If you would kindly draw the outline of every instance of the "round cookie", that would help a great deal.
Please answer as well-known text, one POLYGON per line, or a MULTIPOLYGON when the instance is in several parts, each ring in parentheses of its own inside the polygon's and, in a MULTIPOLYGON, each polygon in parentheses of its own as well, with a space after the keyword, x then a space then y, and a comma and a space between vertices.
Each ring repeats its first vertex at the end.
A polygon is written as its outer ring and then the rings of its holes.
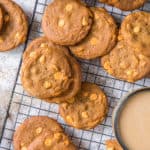
POLYGON ((75 54, 78 57, 85 59, 92 59, 97 57, 102 56, 109 52, 114 46, 116 44, 117 34, 117 25, 116 25, 114 20, 111 15, 109 15, 105 9, 101 8, 94 8, 95 7, 91 8, 91 10, 93 13, 94 14, 93 25, 90 32, 86 38, 84 39, 78 44, 74 46, 70 46, 70 49, 74 55, 75 54))
POLYGON ((148 0, 98 0, 101 2, 114 6, 122 10, 128 11, 129 10, 133 10, 140 7, 144 5, 144 3, 148 0))
POLYGON ((150 13, 146 12, 135 12, 131 14, 130 14, 126 17, 125 18, 122 23, 120 31, 121 36, 127 44, 128 45, 132 47, 138 51, 140 51, 145 55, 150 56, 150 13))
POLYGON ((66 122, 68 124, 76 128, 83 129, 89 129, 93 128, 97 125, 103 121, 107 113, 108 109, 107 99, 105 95, 101 89, 96 85, 91 83, 87 83, 85 82, 83 83, 82 84, 81 90, 74 98, 73 96, 74 102, 71 104, 65 103, 61 104, 59 110, 62 117, 66 122))
POLYGON ((73 143, 72 143, 68 137, 68 136, 61 132, 51 132, 49 131, 44 133, 33 141, 28 148, 28 150, 62 150, 60 149, 65 150, 77 150, 77 149, 73 143))
POLYGON ((0 36, 0 51, 4 51, 12 49, 25 42, 27 35, 28 29, 28 25, 27 18, 23 11, 17 4, 10 0, 0 0, 0 6, 2 7, 4 15, 4 23, 0 36))
POLYGON ((141 53, 139 51, 135 51, 133 48, 129 47, 122 41, 117 44, 117 45, 109 54, 102 57, 101 62, 102 65, 107 72, 117 78, 128 81, 129 82, 133 82, 138 80, 146 76, 150 71, 150 57, 145 56, 141 53))
POLYGON ((61 126, 53 119, 45 116, 35 116, 27 119, 19 126, 15 132, 13 139, 14 147, 15 150, 23 150, 28 149, 28 146, 38 137, 43 133, 50 131, 59 132, 63 132, 63 130, 61 126))
POLYGON ((150 74, 149 74, 145 77, 150 78, 150 74))
POLYGON ((66 101, 65 98, 69 99, 70 98, 74 96, 80 90, 81 84, 81 72, 80 67, 76 60, 71 56, 70 56, 68 51, 65 47, 54 44, 50 41, 48 40, 44 37, 40 37, 35 40, 30 44, 25 52, 23 57, 23 61, 21 73, 21 77, 23 86, 32 96, 35 96, 44 99, 48 99, 49 102, 55 102, 57 103, 66 101))
POLYGON ((88 33, 91 27, 92 23, 92 15, 89 9, 78 0, 62 0, 64 1, 58 0, 54 0, 51 4, 47 5, 49 6, 47 7, 42 20, 42 26, 44 33, 49 39, 55 43, 62 45, 73 45, 81 41, 88 33))
POLYGON ((107 140, 106 143, 106 150, 123 150, 123 149, 117 141, 118 140, 112 139, 111 140, 107 140))
POLYGON ((3 21, 4 18, 3 17, 3 12, 1 6, 0 7, 0 31, 1 31, 3 24, 4 19, 3 21))

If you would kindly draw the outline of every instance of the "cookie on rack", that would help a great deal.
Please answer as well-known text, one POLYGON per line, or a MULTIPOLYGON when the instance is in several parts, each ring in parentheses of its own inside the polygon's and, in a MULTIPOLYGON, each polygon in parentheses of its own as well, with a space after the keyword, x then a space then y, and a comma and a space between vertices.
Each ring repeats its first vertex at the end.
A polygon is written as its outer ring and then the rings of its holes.
POLYGON ((102 57, 101 62, 102 65, 107 72, 117 78, 128 81, 129 82, 133 82, 143 78, 150 72, 150 57, 143 55, 141 52, 137 51, 133 48, 126 45, 124 41, 120 41, 117 45, 109 54, 102 57))
POLYGON ((106 150, 123 150, 123 149, 117 141, 118 140, 112 139, 111 140, 107 140, 106 143, 106 150))
POLYGON ((28 25, 27 18, 25 14, 21 8, 15 3, 11 0, 0 0, 0 5, 3 9, 4 20, 3 27, 1 31, 0 38, 0 51, 5 51, 10 50, 14 48, 15 48, 21 44, 25 42, 27 35, 28 29, 28 25))
POLYGON ((107 53, 115 46, 117 37, 117 26, 113 18, 105 9, 101 8, 92 7, 91 10, 93 13, 94 14, 93 25, 90 32, 86 38, 82 40, 79 44, 72 46, 70 46, 70 49, 74 55, 75 54, 78 57, 85 59, 92 59, 101 56, 105 55, 107 53))
POLYGON ((73 143, 72 143, 68 137, 68 136, 61 132, 57 132, 47 131, 49 132, 45 132, 42 134, 32 142, 28 148, 28 150, 62 150, 60 149, 65 150, 77 150, 77 149, 73 143))
POLYGON ((72 98, 74 102, 72 104, 66 103, 62 103, 59 108, 60 114, 67 124, 68 124, 76 128, 83 129, 89 129, 93 128, 97 125, 103 121, 106 116, 108 110, 108 106, 107 99, 105 95, 101 89, 96 85, 91 83, 87 83, 86 82, 82 83, 81 91, 74 97, 72 98))
POLYGON ((146 55, 150 57, 150 13, 146 12, 139 11, 141 12, 136 12, 132 13, 127 16, 126 16, 121 25, 120 33, 120 37, 121 41, 123 39, 126 43, 128 45, 132 47, 137 51, 141 52, 145 55, 146 55))
POLYGON ((28 92, 33 96, 44 99, 48 99, 47 101, 51 102, 55 102, 58 103, 63 102, 77 94, 81 87, 81 72, 80 67, 78 63, 69 53, 67 48, 54 44, 46 38, 44 37, 40 37, 31 42, 27 49, 26 50, 23 57, 23 62, 21 72, 21 77, 23 86, 26 90, 28 92))
POLYGON ((1 7, 0 5, 0 32, 1 30, 2 29, 4 20, 3 11, 1 7))
POLYGON ((150 74, 149 74, 145 77, 150 78, 150 74))
POLYGON ((83 3, 78 0, 55 0, 50 4, 49 4, 45 11, 42 21, 42 26, 44 33, 49 39, 55 43, 62 45, 73 45, 81 41, 88 33, 91 27, 92 23, 92 18, 93 16, 91 12, 83 3))
POLYGON ((129 10, 133 10, 140 7, 144 5, 144 3, 148 0, 98 0, 101 2, 114 6, 122 10, 128 11, 129 10))
POLYGON ((63 132, 63 130, 62 128, 57 121, 51 118, 44 116, 35 116, 27 119, 16 129, 13 140, 14 148, 16 150, 27 150, 29 145, 38 137, 43 133, 50 131, 57 132, 63 132))

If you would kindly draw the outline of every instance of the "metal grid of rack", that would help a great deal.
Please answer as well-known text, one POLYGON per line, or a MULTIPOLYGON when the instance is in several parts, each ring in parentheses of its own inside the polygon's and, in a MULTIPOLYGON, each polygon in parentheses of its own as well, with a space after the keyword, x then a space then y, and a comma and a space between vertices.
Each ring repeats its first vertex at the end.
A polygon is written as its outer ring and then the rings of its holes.
MULTIPOLYGON (((139 81, 135 83, 130 83, 115 79, 115 78, 107 74, 99 64, 99 59, 96 60, 87 61, 83 60, 79 60, 82 68, 83 76, 83 80, 95 83, 101 87, 104 90, 108 97, 109 103, 109 112, 107 117, 103 123, 99 125, 95 128, 91 130, 78 130, 66 125, 62 118, 59 116, 58 109, 58 105, 54 104, 50 104, 30 96, 23 90, 20 80, 20 71, 18 71, 18 76, 15 83, 12 95, 8 112, 7 120, 6 120, 1 142, 0 146, 0 150, 8 150, 13 149, 12 140, 13 134, 17 126, 23 122, 27 117, 35 115, 45 115, 53 118, 57 120, 64 128, 66 133, 70 136, 73 141, 78 147, 81 150, 85 149, 86 150, 105 150, 105 140, 115 137, 112 130, 111 119, 113 109, 119 99, 125 94, 129 91, 135 89, 143 87, 150 87, 150 79, 146 78, 139 81)), ((39 36, 42 35, 41 25, 41 21, 44 10, 46 6, 51 0, 37 0, 34 10, 34 15, 30 26, 30 30, 26 47, 30 41, 39 36)), ((123 19, 123 17, 131 12, 125 12, 121 11, 116 8, 96 2, 96 0, 85 0, 89 6, 93 6, 104 7, 115 17, 118 23, 123 19)), ((141 10, 150 11, 150 0, 149 0, 145 6, 140 9, 141 10)))

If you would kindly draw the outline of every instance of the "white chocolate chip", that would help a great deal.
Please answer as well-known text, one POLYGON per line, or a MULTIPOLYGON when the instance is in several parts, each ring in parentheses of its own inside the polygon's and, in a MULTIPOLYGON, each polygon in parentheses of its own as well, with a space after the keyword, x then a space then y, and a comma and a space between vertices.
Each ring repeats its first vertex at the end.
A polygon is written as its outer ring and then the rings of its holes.
POLYGON ((73 8, 74 7, 70 4, 67 4, 65 8, 66 10, 66 11, 70 12, 73 8))
POLYGON ((22 148, 21 146, 21 150, 27 150, 27 147, 23 146, 22 148))
POLYGON ((88 24, 88 19, 84 17, 82 20, 82 24, 83 26, 87 26, 88 24))
POLYGON ((65 23, 66 22, 62 19, 61 18, 58 22, 58 26, 61 27, 63 27, 65 23))
POLYGON ((42 131, 42 127, 38 127, 36 130, 36 133, 37 135, 41 133, 42 131))
POLYGON ((39 58, 40 63, 44 64, 44 63, 46 59, 46 57, 44 55, 39 58))
POLYGON ((52 84, 48 81, 45 81, 43 86, 47 89, 51 88, 52 84))
POLYGON ((90 100, 96 100, 98 98, 97 94, 93 93, 90 95, 90 100))
POLYGON ((50 138, 46 138, 45 142, 43 143, 47 146, 51 146, 52 141, 51 140, 50 138))
POLYGON ((137 27, 134 27, 133 31, 135 32, 133 33, 138 33, 140 31, 140 27, 139 26, 135 26, 137 27))
POLYGON ((91 45, 96 45, 98 41, 97 38, 93 37, 90 41, 91 45))
POLYGON ((87 112, 82 112, 82 117, 84 118, 88 118, 89 117, 87 112))

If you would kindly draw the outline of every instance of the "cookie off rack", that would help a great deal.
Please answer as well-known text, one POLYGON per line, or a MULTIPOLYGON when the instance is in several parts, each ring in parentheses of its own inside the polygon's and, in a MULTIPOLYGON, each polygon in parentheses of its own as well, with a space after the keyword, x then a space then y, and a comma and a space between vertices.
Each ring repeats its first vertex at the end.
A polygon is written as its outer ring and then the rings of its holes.
MULTIPOLYGON (((94 83, 98 85, 104 90, 107 95, 109 99, 109 111, 108 116, 103 123, 92 130, 80 130, 74 129, 65 124, 61 118, 58 113, 58 106, 54 104, 50 104, 31 97, 23 90, 20 80, 19 71, 18 72, 18 77, 14 86, 9 112, 10 115, 8 117, 5 125, 1 144, 0 149, 5 150, 13 149, 12 144, 12 136, 16 127, 23 122, 23 120, 30 116, 35 115, 47 115, 58 120, 58 122, 62 124, 66 131, 70 136, 73 141, 80 149, 95 150, 104 150, 105 146, 104 144, 106 139, 110 139, 114 136, 112 131, 111 122, 111 117, 112 111, 116 103, 124 94, 130 90, 135 89, 142 87, 150 86, 150 79, 146 78, 132 84, 114 78, 107 74, 99 65, 99 60, 85 61, 87 60, 79 60, 81 64, 83 73, 83 77, 84 81, 88 81, 94 83)), ((37 0, 34 10, 34 15, 30 29, 30 33, 28 38, 28 42, 39 36, 43 33, 40 27, 41 25, 41 20, 44 10, 46 6, 51 0, 37 0)), ((124 12, 112 7, 107 5, 101 4, 93 0, 87 0, 88 5, 93 6, 99 6, 104 7, 119 21, 125 16, 130 12, 124 12)), ((150 0, 141 10, 150 10, 150 0)))

